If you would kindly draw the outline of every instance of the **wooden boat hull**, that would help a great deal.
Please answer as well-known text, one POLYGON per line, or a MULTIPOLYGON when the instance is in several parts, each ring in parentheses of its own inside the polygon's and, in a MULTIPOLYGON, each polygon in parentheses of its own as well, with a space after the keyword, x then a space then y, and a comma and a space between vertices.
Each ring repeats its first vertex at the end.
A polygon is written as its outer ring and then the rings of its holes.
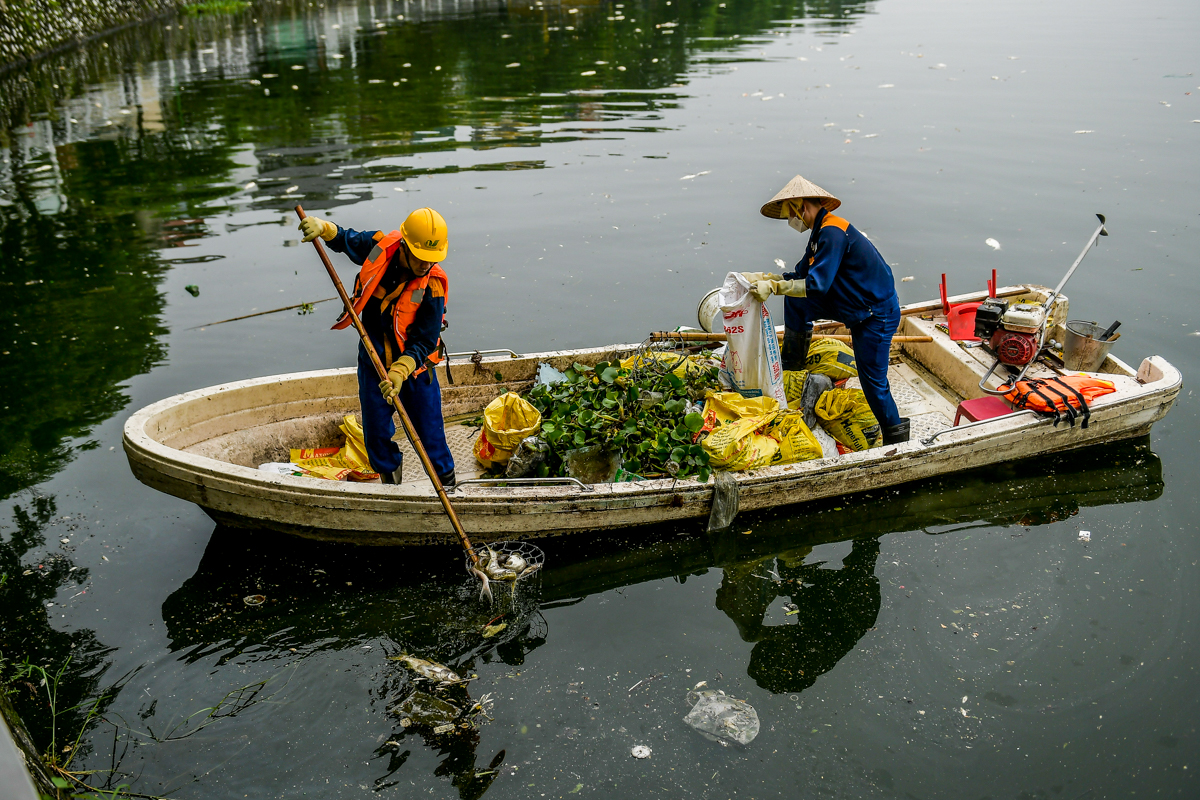
MULTIPOLYGON (((314 539, 374 545, 448 544, 456 541, 431 486, 420 481, 394 486, 273 475, 254 468, 259 462, 287 460, 287 448, 331 443, 342 415, 357 412, 357 384, 353 367, 259 378, 204 389, 165 399, 135 413, 126 423, 123 443, 134 475, 145 484, 200 506, 219 523, 235 527, 266 528, 314 539)), ((1159 357, 1147 358, 1137 372, 1111 355, 1102 370, 1122 385, 1119 392, 1094 402, 1089 427, 1059 425, 1026 411, 969 427, 950 429, 953 405, 915 377, 910 383, 939 407, 932 442, 923 436, 901 445, 737 474, 741 510, 758 510, 869 490, 1003 462, 1143 435, 1170 410, 1183 382, 1179 371, 1159 357)), ((544 537, 587 531, 676 522, 709 515, 714 484, 668 479, 634 483, 524 487, 467 485, 451 494, 458 516, 469 534, 488 540, 544 537)), ((593 363, 628 355, 635 345, 618 346, 484 359, 482 372, 470 364, 454 364, 452 384, 439 367, 447 418, 478 412, 496 393, 529 386, 540 361, 564 368, 573 362, 593 363)), ((932 343, 905 345, 901 360, 912 365, 909 373, 965 398, 985 368, 939 334, 932 343)), ((934 331, 933 322, 906 316, 901 332, 919 335, 934 331)))

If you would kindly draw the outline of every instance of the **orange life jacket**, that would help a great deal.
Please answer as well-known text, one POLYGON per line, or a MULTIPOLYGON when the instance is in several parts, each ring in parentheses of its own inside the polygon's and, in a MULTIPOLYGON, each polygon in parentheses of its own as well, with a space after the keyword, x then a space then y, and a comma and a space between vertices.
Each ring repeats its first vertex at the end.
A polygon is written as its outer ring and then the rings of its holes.
MULTIPOLYGON (((391 306, 395 338, 400 348, 399 353, 391 353, 390 343, 385 342, 384 364, 387 368, 405 351, 408 329, 432 281, 448 301, 448 277, 437 263, 423 276, 415 278, 387 295, 380 294, 381 310, 385 312, 391 306)), ((382 290, 379 285, 392 258, 403 240, 401 232, 394 230, 389 233, 381 235, 356 277, 352 304, 356 313, 361 314, 369 298, 382 290)), ((440 363, 443 358, 444 348, 439 337, 434 349, 413 374, 421 374, 427 367, 440 363)), ((344 310, 331 329, 338 330, 349 327, 351 320, 344 310)))
POLYGON ((1073 428, 1077 416, 1082 419, 1081 428, 1087 428, 1090 417, 1088 402, 1096 398, 1116 391, 1115 385, 1108 381, 1088 376, 1071 375, 1044 379, 1032 379, 1019 381, 1013 389, 1004 396, 1014 407, 1030 409, 1042 414, 1053 415, 1055 419, 1054 426, 1065 419, 1073 428))

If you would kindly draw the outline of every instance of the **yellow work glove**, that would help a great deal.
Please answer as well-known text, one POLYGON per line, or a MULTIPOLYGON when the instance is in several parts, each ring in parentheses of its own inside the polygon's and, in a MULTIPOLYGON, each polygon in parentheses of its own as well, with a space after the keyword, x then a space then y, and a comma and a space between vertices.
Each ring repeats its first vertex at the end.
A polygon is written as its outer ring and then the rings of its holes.
POLYGON ((742 272, 741 275, 752 285, 758 282, 766 280, 782 280, 782 276, 776 274, 765 272, 742 272))
POLYGON ((300 222, 298 228, 304 235, 302 242, 307 243, 312 241, 319 236, 325 241, 329 241, 336 237, 339 228, 333 223, 318 217, 310 215, 300 222))
POLYGON ((394 361, 388 373, 388 379, 380 382, 379 387, 384 398, 390 402, 397 396, 403 383, 416 369, 416 362, 411 356, 403 355, 394 361))
POLYGON ((801 279, 790 280, 776 279, 767 279, 755 283, 750 289, 750 293, 758 302, 765 302, 773 294, 802 298, 806 296, 805 281, 801 279))

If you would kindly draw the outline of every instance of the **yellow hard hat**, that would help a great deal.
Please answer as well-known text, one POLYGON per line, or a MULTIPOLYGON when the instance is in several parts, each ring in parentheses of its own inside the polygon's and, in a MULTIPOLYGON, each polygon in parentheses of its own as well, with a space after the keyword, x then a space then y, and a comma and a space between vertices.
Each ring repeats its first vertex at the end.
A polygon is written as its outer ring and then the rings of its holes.
POLYGON ((423 261, 440 262, 445 258, 448 250, 448 232, 447 225, 443 217, 433 209, 427 207, 414 210, 401 225, 400 231, 411 252, 423 261))

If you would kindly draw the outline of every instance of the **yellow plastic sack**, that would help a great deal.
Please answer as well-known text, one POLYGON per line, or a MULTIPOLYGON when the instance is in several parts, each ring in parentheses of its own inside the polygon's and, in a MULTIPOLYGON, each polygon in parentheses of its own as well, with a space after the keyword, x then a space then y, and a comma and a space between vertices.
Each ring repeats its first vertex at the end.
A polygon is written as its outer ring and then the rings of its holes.
POLYGON ((620 362, 620 367, 629 371, 653 361, 659 361, 669 365, 676 365, 672 371, 677 377, 684 378, 691 374, 697 374, 706 368, 706 365, 698 355, 693 355, 682 357, 676 354, 664 352, 651 352, 640 355, 634 355, 620 362))
POLYGON ((804 422, 802 413, 797 411, 780 414, 766 430, 767 435, 779 442, 778 458, 772 464, 788 464, 820 458, 824 455, 822 449, 815 436, 804 422))
POLYGON ((798 408, 801 400, 804 384, 808 374, 808 370, 801 370, 799 371, 783 371, 783 379, 785 394, 789 408, 794 409, 798 408))
POLYGON ((808 371, 829 376, 834 382, 857 376, 858 372, 853 351, 848 345, 835 339, 818 339, 814 338, 810 346, 806 361, 808 371))
POLYGON ((313 477, 336 480, 368 481, 378 479, 378 474, 374 472, 367 456, 363 431, 360 423, 354 415, 347 415, 339 428, 345 436, 345 444, 340 448, 322 448, 290 449, 289 454, 290 461, 303 469, 305 473, 313 477))
POLYGON ((483 411, 483 428, 473 448, 476 459, 487 469, 496 463, 506 463, 521 440, 535 433, 541 426, 541 415, 533 405, 515 393, 509 392, 494 399, 483 411))
POLYGON ((866 402, 864 393, 859 389, 835 389, 822 393, 815 407, 815 412, 823 428, 838 442, 850 450, 859 451, 880 445, 882 441, 880 426, 866 402))
POLYGON ((764 430, 780 413, 777 401, 772 397, 743 398, 737 391, 710 394, 704 409, 704 425, 700 432, 710 431, 701 444, 710 457, 710 464, 713 468, 731 471, 743 471, 778 463, 780 444, 776 439, 764 434, 764 430))
POLYGON ((749 418, 760 418, 759 426, 769 423, 780 411, 778 404, 772 397, 764 396, 746 398, 736 391, 709 393, 703 410, 704 424, 701 432, 710 431, 734 421, 749 418))

